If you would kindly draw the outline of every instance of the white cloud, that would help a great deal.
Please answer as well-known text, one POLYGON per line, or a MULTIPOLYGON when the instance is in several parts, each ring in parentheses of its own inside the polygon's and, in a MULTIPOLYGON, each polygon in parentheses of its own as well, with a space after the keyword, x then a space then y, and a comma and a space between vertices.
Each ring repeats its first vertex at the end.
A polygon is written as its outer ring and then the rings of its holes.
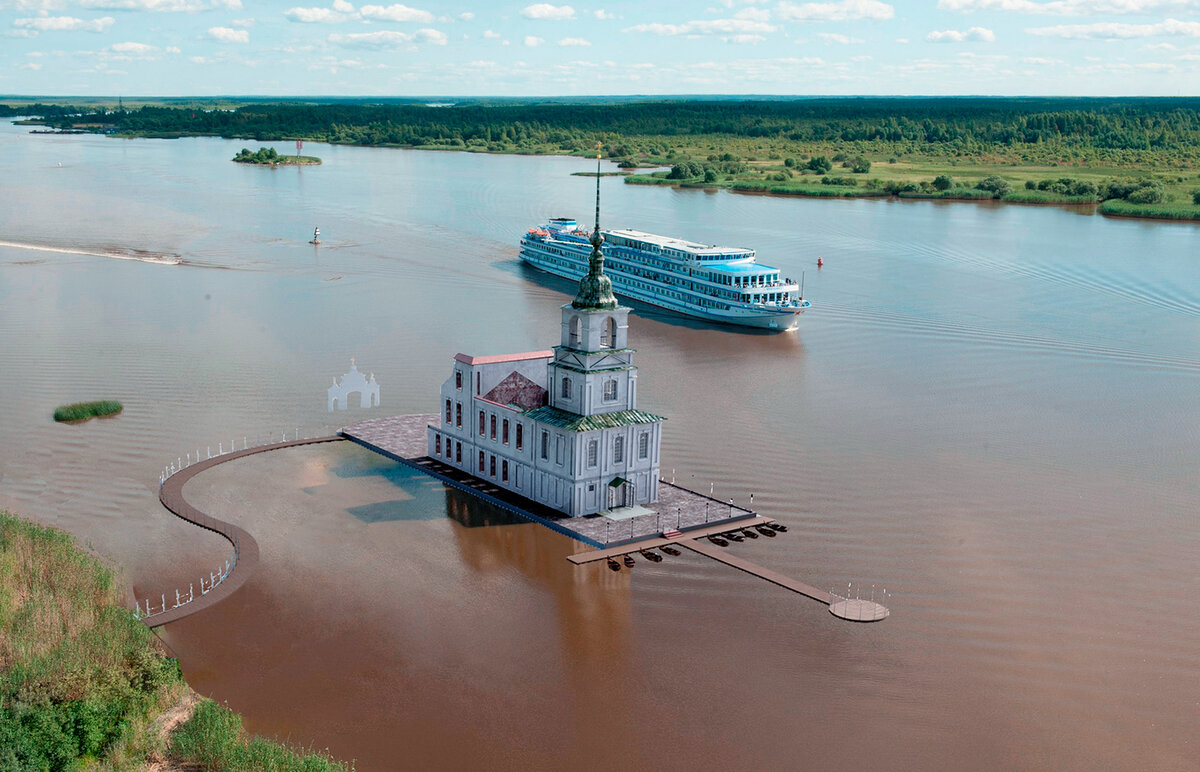
POLYGON ((523 45, 527 47, 536 47, 540 45, 546 41, 542 38, 534 36, 526 36, 523 41, 523 45))
POLYGON ((1177 36, 1200 37, 1200 22, 1188 22, 1171 19, 1152 24, 1099 23, 1084 25, 1063 25, 1026 29, 1027 33, 1038 36, 1088 40, 1101 39, 1126 39, 1163 36, 1177 36))
POLYGON ((756 44, 765 40, 765 36, 754 34, 737 34, 729 36, 723 37, 722 40, 729 43, 746 45, 751 44, 756 44))
POLYGON ((332 7, 334 11, 341 13, 350 14, 354 13, 355 9, 353 5, 345 0, 334 0, 332 7))
POLYGON ((176 46, 169 46, 164 49, 167 54, 171 54, 176 55, 183 53, 180 48, 176 46))
POLYGON ((557 44, 562 47, 582 47, 591 46, 591 42, 583 38, 573 37, 562 38, 557 44))
POLYGON ((1200 6, 1196 0, 986 0, 938 0, 938 9, 961 12, 982 11, 1000 11, 1041 15, 1082 16, 1101 14, 1146 14, 1173 9, 1190 10, 1200 6))
POLYGON ((777 31, 775 26, 762 22, 740 19, 693 20, 680 24, 649 23, 636 25, 626 28, 624 32, 643 32, 669 36, 686 35, 690 36, 719 34, 730 35, 755 35, 777 31))
POLYGON ((399 22, 431 23, 435 21, 434 16, 431 12, 406 6, 402 4, 395 4, 384 7, 375 5, 361 6, 360 13, 363 18, 399 22))
POLYGON ((557 6, 546 3, 538 3, 527 6, 521 11, 521 15, 529 19, 544 20, 564 20, 574 18, 575 12, 572 6, 568 5, 557 6))
POLYGON ((894 9, 891 5, 875 0, 842 0, 838 2, 797 4, 785 1, 778 4, 777 13, 780 18, 786 21, 843 21, 863 19, 876 20, 886 20, 894 17, 894 9))
POLYGON ((253 27, 257 21, 253 18, 244 18, 242 19, 236 19, 231 22, 231 25, 235 27, 246 28, 253 27))
POLYGON ((77 31, 104 32, 115 22, 111 16, 92 20, 85 20, 74 17, 64 16, 41 16, 34 18, 18 18, 13 23, 14 27, 38 32, 59 31, 77 31))
POLYGON ((226 43, 238 43, 242 44, 249 43, 249 32, 243 29, 239 30, 227 27, 212 27, 208 29, 207 33, 210 38, 226 43))
POLYGON ((389 47, 396 47, 420 43, 427 43, 435 45, 445 45, 448 37, 443 33, 434 29, 420 29, 413 33, 407 33, 391 30, 367 33, 332 34, 327 38, 331 43, 347 46, 380 48, 389 47))
POLYGON ((612 13, 602 9, 593 12, 593 16, 598 20, 610 20, 616 18, 612 13))
POLYGON ((770 20, 770 11, 765 9, 756 8, 752 7, 748 7, 734 14, 733 18, 765 22, 770 20))
POLYGON ((501 37, 500 34, 490 29, 484 31, 483 36, 486 39, 497 39, 501 37))
POLYGON ((242 0, 80 0, 79 5, 88 8, 96 8, 159 12, 194 12, 222 8, 233 10, 242 10, 242 0))
POLYGON ((136 56, 145 56, 158 51, 157 47, 149 44, 134 42, 115 43, 110 48, 113 52, 136 56))
POLYGON ((954 30, 931 31, 926 37, 926 41, 938 43, 979 42, 992 42, 996 39, 994 32, 986 28, 980 27, 972 27, 964 31, 954 30))
POLYGON ((330 8, 310 8, 294 7, 284 11, 285 17, 292 21, 303 23, 338 23, 349 20, 352 16, 338 12, 330 8))
POLYGON ((21 65, 19 69, 26 70, 37 71, 42 69, 43 65, 40 63, 33 62, 29 62, 21 65))
POLYGON ((843 45, 856 44, 865 43, 864 39, 851 37, 837 33, 819 33, 818 37, 827 43, 843 45))
POLYGON ((471 12, 463 12, 458 15, 459 19, 463 21, 471 21, 476 17, 475 13, 471 12))

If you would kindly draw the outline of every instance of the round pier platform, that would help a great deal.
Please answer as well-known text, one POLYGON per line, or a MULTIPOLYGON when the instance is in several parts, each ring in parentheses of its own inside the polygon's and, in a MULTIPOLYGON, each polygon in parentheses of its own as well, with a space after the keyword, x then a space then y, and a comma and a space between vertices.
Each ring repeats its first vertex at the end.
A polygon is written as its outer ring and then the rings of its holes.
POLYGON ((870 600, 852 599, 846 599, 832 603, 829 607, 830 612, 837 617, 851 621, 862 622, 872 622, 879 621, 888 617, 890 613, 887 608, 870 600))

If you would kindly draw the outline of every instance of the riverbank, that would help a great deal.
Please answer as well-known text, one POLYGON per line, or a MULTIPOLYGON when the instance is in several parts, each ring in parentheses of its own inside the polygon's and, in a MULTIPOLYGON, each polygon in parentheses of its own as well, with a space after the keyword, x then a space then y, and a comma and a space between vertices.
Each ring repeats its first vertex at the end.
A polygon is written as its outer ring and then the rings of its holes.
POLYGON ((125 586, 117 571, 78 547, 68 533, 34 524, 0 509, 0 769, 60 769, 96 762, 106 767, 174 769, 186 764, 202 764, 209 770, 272 769, 322 772, 348 769, 322 754, 301 754, 276 743, 246 736, 239 716, 194 693, 184 680, 177 661, 168 657, 156 637, 124 606, 125 586))

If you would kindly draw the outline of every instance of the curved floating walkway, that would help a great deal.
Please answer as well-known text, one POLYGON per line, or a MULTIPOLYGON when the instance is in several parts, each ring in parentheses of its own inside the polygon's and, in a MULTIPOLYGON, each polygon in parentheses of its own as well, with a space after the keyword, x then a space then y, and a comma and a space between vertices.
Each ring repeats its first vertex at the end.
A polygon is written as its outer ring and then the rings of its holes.
POLYGON ((191 464, 169 476, 160 487, 160 501, 172 513, 186 521, 219 534, 232 544, 235 556, 234 565, 227 577, 211 590, 188 602, 144 618, 143 622, 152 628, 158 627, 202 611, 226 598, 242 586, 253 572, 259 561, 259 547, 250 533, 240 527, 203 513, 188 503, 182 493, 184 485, 196 475, 214 466, 250 455, 297 446, 342 441, 344 437, 334 436, 293 440, 226 453, 191 464))

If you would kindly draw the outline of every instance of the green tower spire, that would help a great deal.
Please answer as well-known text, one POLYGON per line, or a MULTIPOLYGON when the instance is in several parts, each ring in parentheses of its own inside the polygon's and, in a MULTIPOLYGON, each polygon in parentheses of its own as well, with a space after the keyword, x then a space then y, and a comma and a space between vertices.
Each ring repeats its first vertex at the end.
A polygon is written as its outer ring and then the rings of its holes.
POLYGON ((577 295, 572 304, 574 308, 584 310, 612 310, 619 306, 613 294, 611 281, 603 272, 604 259, 601 250, 603 239, 600 232, 600 172, 601 143, 597 142, 596 202, 594 231, 591 238, 592 252, 589 261, 589 272, 581 279, 577 295))

